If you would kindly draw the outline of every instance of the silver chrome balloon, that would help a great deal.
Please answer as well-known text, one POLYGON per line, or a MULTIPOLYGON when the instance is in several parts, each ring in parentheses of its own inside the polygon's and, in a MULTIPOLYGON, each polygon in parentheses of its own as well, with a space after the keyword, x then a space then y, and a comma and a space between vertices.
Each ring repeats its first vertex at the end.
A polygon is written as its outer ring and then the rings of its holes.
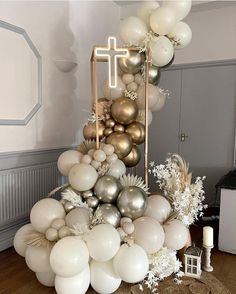
POLYGON ((123 57, 119 58, 119 65, 121 70, 126 73, 136 74, 137 73, 140 71, 142 66, 144 62, 144 54, 134 51, 130 50, 129 53, 129 57, 123 57))
POLYGON ((131 186, 129 187, 125 187, 120 193, 117 199, 117 206, 119 209, 122 216, 128 217, 132 219, 132 220, 136 219, 140 217, 144 214, 147 204, 147 196, 145 192, 140 188, 135 186, 131 186))
POLYGON ((94 190, 94 192, 97 197, 101 202, 106 203, 110 203, 114 202, 117 198, 120 190, 120 184, 117 179, 112 176, 108 175, 106 175, 99 178, 99 179, 95 185, 94 190))
POLYGON ((82 192, 82 196, 85 200, 86 199, 89 197, 93 196, 93 192, 91 190, 87 190, 87 191, 82 192))
POLYGON ((97 211, 100 213, 101 213, 102 218, 105 222, 110 224, 114 226, 114 227, 118 227, 120 223, 121 215, 118 209, 112 204, 104 204, 100 206, 97 211))
POLYGON ((149 68, 149 83, 153 84, 154 85, 158 85, 161 75, 161 73, 158 67, 157 67, 153 65, 149 68))
POLYGON ((87 205, 88 203, 89 208, 96 208, 98 206, 99 202, 98 198, 94 196, 90 196, 92 197, 88 197, 86 200, 87 205))

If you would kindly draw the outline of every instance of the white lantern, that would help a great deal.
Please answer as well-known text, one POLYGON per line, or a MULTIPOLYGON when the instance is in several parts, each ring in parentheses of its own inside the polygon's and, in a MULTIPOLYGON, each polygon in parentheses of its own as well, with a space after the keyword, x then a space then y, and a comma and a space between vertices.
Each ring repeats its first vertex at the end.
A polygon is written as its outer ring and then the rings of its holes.
POLYGON ((184 254, 185 258, 185 276, 187 276, 195 278, 200 278, 201 274, 201 260, 202 250, 194 245, 187 248, 184 254))

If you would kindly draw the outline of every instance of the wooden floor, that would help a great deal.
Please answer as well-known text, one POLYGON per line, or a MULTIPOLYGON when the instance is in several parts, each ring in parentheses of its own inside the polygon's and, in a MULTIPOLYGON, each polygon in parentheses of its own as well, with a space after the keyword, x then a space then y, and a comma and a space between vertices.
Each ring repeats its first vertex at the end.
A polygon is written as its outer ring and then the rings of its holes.
MULTIPOLYGON (((14 293, 19 294, 39 294, 56 293, 53 288, 48 288, 43 286, 38 283, 34 273, 30 271, 27 267, 23 258, 16 254, 13 248, 11 248, 0 253, 0 294, 10 294, 14 293)), ((236 255, 233 255, 221 252, 214 248, 212 255, 212 265, 214 266, 214 270, 213 274, 230 290, 232 294, 236 294, 236 255)), ((198 228, 193 228, 192 232, 192 236, 200 236, 199 232, 203 231, 198 228)), ((197 239, 201 237, 196 237, 197 239)))

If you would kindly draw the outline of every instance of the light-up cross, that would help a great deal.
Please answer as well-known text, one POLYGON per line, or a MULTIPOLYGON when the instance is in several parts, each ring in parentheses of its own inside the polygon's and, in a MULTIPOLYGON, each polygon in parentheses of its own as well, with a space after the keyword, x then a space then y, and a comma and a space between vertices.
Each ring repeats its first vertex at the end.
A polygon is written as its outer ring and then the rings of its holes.
POLYGON ((114 37, 109 37, 108 40, 108 47, 106 48, 99 47, 95 49, 95 55, 98 57, 104 57, 108 60, 109 80, 109 87, 112 88, 116 88, 117 86, 117 59, 123 57, 128 57, 129 52, 128 49, 118 48, 117 49, 116 38, 114 37))

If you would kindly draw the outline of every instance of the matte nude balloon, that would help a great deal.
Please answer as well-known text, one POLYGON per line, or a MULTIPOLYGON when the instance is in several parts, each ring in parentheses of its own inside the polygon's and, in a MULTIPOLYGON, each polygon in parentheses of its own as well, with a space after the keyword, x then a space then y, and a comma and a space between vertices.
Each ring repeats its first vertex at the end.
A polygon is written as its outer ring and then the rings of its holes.
POLYGON ((27 235, 29 232, 34 230, 31 224, 27 224, 25 225, 19 229, 15 235, 14 240, 14 247, 17 253, 23 257, 25 256, 26 248, 27 250, 27 245, 25 241, 25 239, 27 235))
POLYGON ((187 16, 191 9, 192 4, 192 0, 180 0, 176 1, 170 0, 166 0, 168 1, 163 1, 163 6, 167 6, 172 8, 175 12, 177 20, 181 20, 187 16))
POLYGON ((158 111, 160 110, 164 107, 166 99, 166 95, 160 92, 159 93, 159 98, 157 102, 151 109, 151 111, 156 112, 154 111, 158 111))
POLYGON ((79 163, 82 156, 83 155, 79 152, 75 150, 68 150, 64 152, 59 156, 57 163, 58 168, 61 174, 65 175, 63 176, 68 176, 69 172, 73 165, 79 163))
MULTIPOLYGON (((158 102, 159 92, 157 87, 151 84, 148 84, 148 97, 149 109, 150 109, 158 102)), ((145 109, 145 85, 143 84, 144 85, 140 86, 137 92, 138 97, 136 100, 137 104, 140 110, 141 109, 145 109)))
POLYGON ((43 285, 47 287, 54 287, 55 283, 55 273, 53 271, 50 271, 46 272, 36 272, 36 276, 39 282, 43 285))
POLYGON ((152 41, 150 43, 150 48, 152 52, 152 62, 155 66, 162 67, 168 64, 172 59, 174 55, 174 48, 172 44, 169 39, 164 36, 160 36, 158 37, 154 37, 152 41))
POLYGON ((161 249, 164 243, 165 237, 164 231, 162 227, 158 221, 152 218, 148 217, 145 217, 147 216, 136 219, 133 223, 135 228, 134 231, 133 235, 135 243, 139 245, 149 254, 155 253, 161 249))
POLYGON ((116 161, 112 163, 108 172, 107 171, 107 175, 110 175, 118 179, 121 176, 126 173, 126 167, 122 160, 117 159, 116 161))
POLYGON ((26 250, 25 256, 25 260, 27 265, 32 271, 37 272, 44 272, 51 271, 51 268, 49 260, 50 255, 51 251, 51 247, 47 247, 39 246, 40 247, 32 246, 28 246, 26 250))
MULTIPOLYGON (((109 82, 107 79, 104 83, 103 88, 103 92, 105 97, 110 100, 114 100, 118 98, 122 97, 122 94, 125 89, 126 89, 125 85, 120 77, 118 75, 117 80, 117 87, 115 88, 110 88, 109 86, 109 82)), ((114 79, 114 77, 111 78, 114 79)))
MULTIPOLYGON (((136 119, 136 121, 142 123, 144 126, 145 124, 145 111, 146 110, 143 109, 139 110, 138 115, 136 119)), ((152 114, 151 110, 148 110, 148 125, 150 125, 152 121, 152 114)))
POLYGON ((90 222, 90 214, 89 209, 80 207, 79 207, 70 211, 66 216, 65 221, 67 226, 71 228, 75 227, 73 226, 78 226, 83 231, 87 230, 89 226, 90 222))
POLYGON ((145 212, 144 215, 155 219, 161 224, 167 219, 171 211, 171 207, 169 201, 164 197, 160 195, 150 195, 152 196, 148 197, 147 207, 145 212))
POLYGON ((149 30, 150 28, 150 16, 152 12, 160 6, 158 2, 156 1, 144 1, 146 2, 141 2, 140 6, 138 8, 137 12, 137 16, 144 21, 148 28, 149 30))
POLYGON ((178 22, 173 29, 168 35, 168 37, 178 40, 178 41, 175 45, 174 44, 175 48, 180 49, 186 47, 191 41, 192 37, 192 33, 191 29, 188 24, 185 24, 187 23, 180 21, 182 22, 178 22))
POLYGON ((165 239, 164 246, 165 246, 170 249, 175 250, 179 250, 184 247, 187 241, 188 237, 188 230, 183 223, 179 220, 173 220, 165 225, 164 227, 165 235, 165 239))

